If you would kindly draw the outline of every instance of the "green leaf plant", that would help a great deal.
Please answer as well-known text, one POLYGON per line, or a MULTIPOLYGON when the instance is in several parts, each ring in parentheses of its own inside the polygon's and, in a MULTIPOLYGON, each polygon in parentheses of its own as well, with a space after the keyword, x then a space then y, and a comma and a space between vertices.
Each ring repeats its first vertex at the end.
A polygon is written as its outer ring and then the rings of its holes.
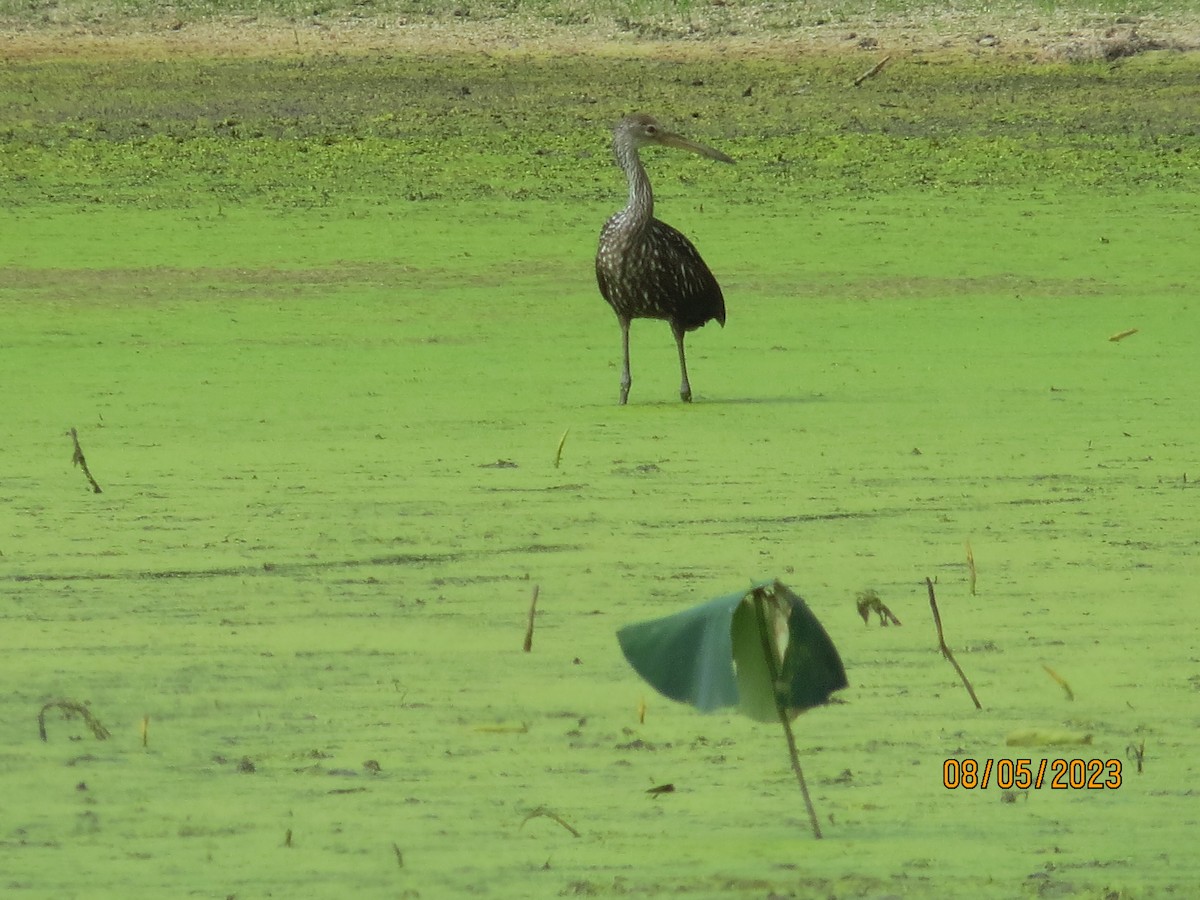
POLYGON ((822 834, 800 765, 791 723, 800 712, 827 703, 832 693, 848 686, 843 665, 833 642, 803 599, 777 580, 757 583, 749 588, 660 619, 628 625, 618 631, 618 639, 627 660, 644 680, 665 696, 707 712, 733 707, 756 721, 780 721, 786 738, 792 766, 805 801, 815 838, 822 834))

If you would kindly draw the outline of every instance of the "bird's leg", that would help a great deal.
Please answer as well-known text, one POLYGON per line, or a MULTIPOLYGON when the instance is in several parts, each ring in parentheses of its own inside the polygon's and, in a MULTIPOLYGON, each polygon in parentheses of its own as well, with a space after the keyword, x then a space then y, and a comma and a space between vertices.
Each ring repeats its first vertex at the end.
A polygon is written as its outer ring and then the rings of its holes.
POLYGON ((626 405, 632 381, 630 363, 630 329, 631 319, 621 316, 619 320, 622 336, 623 363, 619 404, 626 405))
POLYGON ((677 346, 680 364, 681 374, 681 379, 680 396, 682 401, 687 402, 691 402, 692 396, 687 370, 684 343, 685 334, 684 330, 672 323, 672 329, 677 346))

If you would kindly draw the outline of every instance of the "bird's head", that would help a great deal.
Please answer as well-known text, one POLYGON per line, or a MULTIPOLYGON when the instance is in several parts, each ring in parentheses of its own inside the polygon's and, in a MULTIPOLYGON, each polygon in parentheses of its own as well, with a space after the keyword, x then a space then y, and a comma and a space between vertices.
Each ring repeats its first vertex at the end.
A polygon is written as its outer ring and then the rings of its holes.
POLYGON ((687 139, 666 129, 652 116, 645 114, 632 114, 623 119, 614 127, 614 141, 615 145, 627 144, 638 150, 644 146, 655 144, 689 151, 714 160, 732 164, 734 160, 720 151, 687 139))

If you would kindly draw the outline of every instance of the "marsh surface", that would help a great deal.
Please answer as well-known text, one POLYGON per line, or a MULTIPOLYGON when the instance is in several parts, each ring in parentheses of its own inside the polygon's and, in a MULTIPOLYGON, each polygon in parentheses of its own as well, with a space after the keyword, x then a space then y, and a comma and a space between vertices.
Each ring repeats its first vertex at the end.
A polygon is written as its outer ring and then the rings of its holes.
POLYGON ((1195 227, 1200 198, 1193 55, 1150 52, 1116 65, 909 55, 855 88, 878 52, 804 58, 640 48, 636 53, 412 55, 383 49, 357 54, 30 57, 0 68, 5 193, 1 208, 0 611, 7 689, 0 701, 0 886, 15 897, 182 896, 665 896, 1145 897, 1185 892, 1200 883, 1195 792, 1200 661, 1191 605, 1200 568, 1195 227), (614 630, 776 576, 805 597, 841 650, 851 684, 839 704, 805 714, 795 728, 826 839, 812 841, 778 729, 674 706, 648 692, 621 658, 614 630), (674 345, 662 323, 635 322, 631 405, 617 408, 618 328, 591 281, 595 233, 625 193, 606 146, 612 120, 642 108, 738 158, 735 168, 659 152, 648 159, 662 217, 693 237, 725 287, 730 321, 689 338, 695 404, 677 402, 674 345), (964 758, 1121 760, 1119 789, 946 790, 942 762, 964 758), (946 633, 985 708, 976 711, 937 649, 923 578, 935 577, 946 633), (50 714, 43 744, 35 716, 57 697, 87 701, 112 738, 50 714), (1005 738, 1027 730, 1091 735, 1089 745, 1012 747, 1005 738), (874 588, 904 625, 863 625, 854 596, 874 588), (71 426, 104 493, 94 494, 71 464, 71 426), (532 586, 541 609, 531 654, 520 651, 532 586), (969 593, 965 542, 977 563, 977 593, 969 593))

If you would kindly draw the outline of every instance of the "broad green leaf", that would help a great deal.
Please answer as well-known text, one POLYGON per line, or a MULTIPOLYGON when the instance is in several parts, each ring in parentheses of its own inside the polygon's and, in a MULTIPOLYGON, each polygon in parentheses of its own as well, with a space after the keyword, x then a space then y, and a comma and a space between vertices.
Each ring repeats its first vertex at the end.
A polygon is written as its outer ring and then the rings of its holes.
POLYGON ((625 626, 617 635, 626 659, 649 684, 668 698, 691 704, 704 712, 734 706, 751 718, 764 722, 778 719, 777 702, 792 716, 826 702, 831 693, 847 686, 843 664, 830 638, 803 600, 779 582, 761 582, 747 590, 731 594, 662 619, 625 626), (754 603, 763 602, 773 660, 766 657, 754 603), (778 699, 771 672, 779 672, 778 699))

